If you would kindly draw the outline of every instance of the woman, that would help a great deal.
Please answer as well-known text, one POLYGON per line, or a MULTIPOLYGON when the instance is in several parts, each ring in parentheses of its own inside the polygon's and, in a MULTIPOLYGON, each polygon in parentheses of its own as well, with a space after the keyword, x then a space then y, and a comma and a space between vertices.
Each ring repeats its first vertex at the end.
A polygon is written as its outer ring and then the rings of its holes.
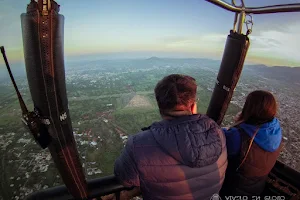
POLYGON ((226 177, 221 191, 220 192, 221 196, 228 195, 246 195, 248 196, 259 195, 263 192, 266 180, 268 175, 275 164, 280 153, 282 137, 281 128, 278 120, 275 116, 277 111, 277 104, 273 95, 269 92, 260 90, 252 92, 248 95, 242 111, 236 118, 236 122, 232 127, 227 130, 224 130, 227 142, 228 160, 228 167, 226 173, 226 177))

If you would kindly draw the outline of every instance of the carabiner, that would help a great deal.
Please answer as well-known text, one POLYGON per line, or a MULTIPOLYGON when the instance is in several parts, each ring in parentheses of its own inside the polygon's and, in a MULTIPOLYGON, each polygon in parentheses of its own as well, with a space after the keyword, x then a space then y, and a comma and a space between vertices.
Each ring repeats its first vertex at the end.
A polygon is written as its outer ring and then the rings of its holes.
POLYGON ((246 17, 245 22, 247 29, 247 33, 246 34, 247 36, 252 33, 253 23, 254 25, 253 20, 253 16, 251 14, 247 14, 246 17), (251 18, 249 19, 247 19, 247 16, 251 18), (249 27, 250 25, 250 29, 249 27))

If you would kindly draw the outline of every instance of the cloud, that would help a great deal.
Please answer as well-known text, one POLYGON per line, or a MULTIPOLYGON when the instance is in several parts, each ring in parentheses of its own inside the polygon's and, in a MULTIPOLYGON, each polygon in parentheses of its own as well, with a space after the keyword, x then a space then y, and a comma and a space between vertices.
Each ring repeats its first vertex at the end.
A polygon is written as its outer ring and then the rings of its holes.
POLYGON ((263 56, 267 58, 279 58, 289 60, 289 61, 300 62, 300 58, 299 54, 300 50, 300 40, 299 35, 300 29, 299 25, 295 24, 290 24, 284 31, 272 30, 267 30, 258 34, 259 35, 250 36, 251 42, 252 42, 250 50, 252 55, 259 55, 263 56))
POLYGON ((222 49, 223 49, 226 39, 227 36, 225 35, 220 34, 216 33, 210 33, 212 34, 208 34, 196 36, 176 37, 162 38, 161 40, 163 43, 164 48, 172 50, 177 50, 182 49, 180 50, 186 51, 184 50, 195 52, 204 52, 206 51, 211 52, 215 51, 218 52, 222 49))
MULTIPOLYGON (((250 48, 248 52, 247 59, 248 62, 261 63, 268 65, 280 65, 299 66, 300 60, 299 51, 300 53, 300 39, 298 35, 300 31, 300 26, 296 23, 287 25, 284 30, 272 29, 259 32, 250 36, 251 43, 250 48)), ((221 59, 224 49, 226 41, 227 34, 212 33, 210 34, 205 34, 197 36, 173 36, 161 38, 160 41, 162 43, 162 47, 166 50, 179 52, 180 51, 190 53, 199 53, 197 54, 221 59)))

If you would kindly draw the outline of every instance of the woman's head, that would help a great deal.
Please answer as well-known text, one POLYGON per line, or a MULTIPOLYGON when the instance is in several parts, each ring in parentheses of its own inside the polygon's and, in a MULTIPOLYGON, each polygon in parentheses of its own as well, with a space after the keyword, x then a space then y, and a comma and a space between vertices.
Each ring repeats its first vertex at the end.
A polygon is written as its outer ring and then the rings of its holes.
POLYGON ((272 120, 275 116, 277 112, 277 104, 275 98, 270 92, 259 90, 252 92, 248 95, 241 114, 240 117, 239 121, 242 121, 246 123, 258 125, 258 124, 262 124, 272 120))

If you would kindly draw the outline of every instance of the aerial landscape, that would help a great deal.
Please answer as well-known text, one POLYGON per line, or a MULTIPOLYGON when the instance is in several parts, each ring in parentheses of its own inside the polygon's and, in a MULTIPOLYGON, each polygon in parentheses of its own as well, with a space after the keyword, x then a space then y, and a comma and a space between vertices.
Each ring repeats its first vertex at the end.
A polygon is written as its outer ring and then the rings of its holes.
MULTIPOLYGON (((66 63, 66 77, 67 91, 74 135, 76 140, 77 146, 87 179, 97 178, 113 174, 114 161, 119 155, 125 143, 129 136, 136 133, 160 119, 154 96, 154 88, 158 80, 171 73, 187 74, 196 78, 198 86, 197 94, 199 98, 198 109, 200 113, 205 114, 214 86, 219 67, 221 61, 205 59, 175 59, 152 57, 147 59, 137 59, 81 61, 66 63)), ((63 184, 47 149, 43 150, 37 145, 20 120, 21 113, 15 92, 10 81, 3 67, 1 72, 0 91, 1 95, 0 102, 0 152, 1 156, 0 171, 0 199, 22 199, 31 192, 63 184)), ((257 89, 264 89, 274 93, 279 103, 279 118, 283 129, 284 141, 285 145, 279 159, 296 170, 300 171, 300 124, 298 120, 300 116, 300 107, 297 102, 300 98, 299 82, 300 68, 278 67, 268 67, 261 65, 246 65, 224 120, 223 126, 229 126, 232 122, 232 118, 242 108, 246 95, 250 92, 257 89)), ((16 81, 23 96, 30 109, 33 107, 27 83, 26 75, 20 68, 16 73, 16 81)))
MULTIPOLYGON (((133 0, 125 1, 121 0, 107 1, 91 0, 87 1, 43 0, 26 0, 22 1, 0 0, 0 46, 3 54, 4 48, 17 84, 29 111, 33 111, 34 107, 28 84, 27 74, 33 75, 31 86, 41 86, 39 79, 54 86, 45 86, 47 92, 37 87, 34 101, 45 103, 39 92, 44 93, 48 100, 55 97, 55 107, 64 107, 63 112, 59 113, 60 109, 53 109, 61 123, 67 118, 68 135, 56 133, 54 140, 62 136, 67 143, 73 143, 73 134, 86 180, 91 180, 113 175, 115 162, 124 148, 128 139, 153 123, 161 120, 154 93, 156 83, 168 74, 183 74, 193 76, 197 82, 197 100, 198 114, 206 114, 217 79, 222 57, 236 64, 245 63, 239 80, 221 126, 226 127, 233 125, 236 114, 241 111, 248 94, 255 90, 266 90, 273 93, 278 103, 278 117, 282 130, 283 147, 278 160, 284 163, 283 167, 276 165, 269 177, 270 189, 293 195, 298 191, 300 170, 300 39, 299 35, 300 29, 300 0, 272 0, 267 1, 255 0, 234 1, 224 0, 188 0, 165 0, 161 1, 133 0), (64 80, 66 84, 67 101, 60 96, 65 96, 64 80), (235 54, 243 58, 235 61, 235 54), (251 47, 239 50, 245 44, 251 47), (30 68, 26 74, 26 61, 30 68), (55 78, 63 81, 56 84, 55 78), (280 175, 272 179, 273 174, 280 175), (65 71, 65 79, 61 76, 65 71)), ((75 192, 82 197, 91 192, 85 190, 80 169, 73 160, 74 154, 59 141, 60 146, 50 153, 48 148, 42 149, 21 120, 22 113, 17 96, 1 56, 0 61, 0 200, 22 200, 35 192, 61 185, 69 181, 68 190, 75 199, 75 192), (59 173, 52 156, 62 161, 63 170, 59 173), (69 151, 67 156, 56 156, 65 150, 69 151), (64 183, 61 176, 69 173, 64 178, 64 183)), ((50 125, 49 116, 43 116, 43 124, 50 125)))

